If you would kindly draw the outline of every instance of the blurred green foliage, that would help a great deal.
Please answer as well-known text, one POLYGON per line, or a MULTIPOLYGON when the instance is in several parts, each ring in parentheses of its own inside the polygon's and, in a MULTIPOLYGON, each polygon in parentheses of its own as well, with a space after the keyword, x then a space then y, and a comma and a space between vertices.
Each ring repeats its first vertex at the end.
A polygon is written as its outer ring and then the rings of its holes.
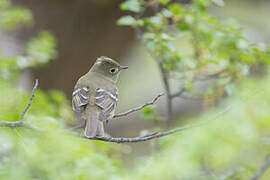
POLYGON ((12 6, 10 1, 8 0, 1 0, 0 3, 0 25, 1 29, 5 29, 10 30, 22 24, 26 24, 31 22, 32 20, 32 15, 30 11, 25 9, 22 7, 16 7, 12 6))
POLYGON ((235 82, 245 76, 251 75, 252 69, 260 69, 262 64, 270 65, 270 47, 262 44, 256 44, 248 40, 243 36, 243 32, 241 27, 233 18, 223 22, 208 12, 208 7, 213 5, 220 6, 224 6, 223 0, 198 0, 190 1, 188 4, 174 3, 169 0, 155 0, 151 1, 141 0, 127 0, 120 4, 120 9, 129 13, 131 15, 125 15, 118 20, 117 24, 121 26, 128 26, 135 29, 136 33, 156 62, 166 70, 165 78, 170 79, 166 73, 179 81, 179 89, 184 88, 190 96, 200 96, 205 99, 214 98, 218 98, 224 95, 231 95, 234 90, 235 82), (194 94, 193 85, 199 79, 211 79, 212 78, 217 81, 207 88, 209 89, 194 94))
MULTIPOLYGON (((123 145, 87 140, 68 130, 67 126, 74 118, 69 104, 64 94, 58 91, 45 92, 38 90, 31 106, 25 117, 25 121, 31 124, 40 131, 24 128, 8 128, 0 127, 0 179, 11 180, 18 179, 22 180, 35 179, 68 179, 72 180, 107 179, 117 180, 124 179, 192 179, 209 180, 213 179, 224 180, 249 179, 260 165, 265 155, 269 152, 270 108, 270 78, 250 79, 237 88, 236 93, 219 108, 203 114, 195 120, 187 119, 186 124, 192 121, 201 122, 208 121, 206 125, 168 136, 154 141, 159 145, 158 151, 142 158, 134 163, 134 166, 126 166, 122 160, 123 156, 132 156, 129 145, 123 145), (228 106, 232 107, 227 113, 219 114, 228 106)), ((158 59, 168 70, 181 72, 181 68, 199 68, 205 65, 214 64, 216 69, 227 57, 226 72, 243 74, 243 70, 235 72, 237 68, 249 67, 259 62, 269 63, 269 52, 266 47, 264 48, 251 44, 241 36, 241 32, 232 21, 226 25, 217 26, 217 20, 206 13, 206 7, 213 3, 223 5, 223 0, 196 0, 188 9, 179 4, 168 4, 170 0, 158 0, 166 9, 154 16, 141 19, 127 18, 123 24, 135 26, 147 26, 143 36, 147 46, 152 53, 159 54, 158 59), (182 56, 177 49, 175 38, 172 34, 175 30, 168 29, 169 24, 164 24, 164 14, 171 17, 178 29, 193 48, 193 39, 200 50, 199 59, 195 58, 195 48, 193 53, 182 56), (196 20, 196 25, 204 27, 196 29, 196 39, 192 35, 195 25, 189 23, 196 20), (218 28, 221 34, 215 35, 218 28), (203 16, 198 17, 198 13, 203 16)), ((26 68, 33 68, 48 64, 56 55, 56 41, 49 32, 43 31, 27 43, 24 54, 12 57, 5 57, 0 54, 0 120, 16 121, 25 107, 31 94, 17 87, 16 82, 26 68)), ((6 28, 1 23, 1 29, 10 30, 15 28, 31 14, 28 10, 21 8, 17 16, 11 13, 15 8, 6 0, 0 0, 0 14, 2 18, 2 11, 12 15, 6 19, 12 20, 13 25, 6 28), (21 12, 27 12, 24 17, 21 12)), ((127 4, 121 5, 122 9, 137 12, 141 11, 143 1, 129 0, 127 4)), ((155 119, 153 106, 142 109, 146 119, 155 119)), ((184 81, 187 89, 192 89, 192 81, 188 78, 184 81)), ((229 86, 231 76, 219 82, 229 86)), ((270 178, 270 173, 266 173, 261 179, 266 180, 270 178)))
POLYGON ((241 27, 235 21, 231 19, 225 22, 223 22, 207 12, 207 7, 213 4, 221 6, 225 3, 221 0, 197 0, 185 6, 179 3, 169 3, 169 0, 157 2, 151 4, 146 1, 140 0, 127 0, 121 4, 120 8, 125 11, 130 11, 134 13, 142 13, 148 9, 154 8, 159 4, 160 10, 151 16, 135 16, 127 15, 120 18, 118 22, 119 25, 130 26, 142 31, 142 37, 148 50, 154 55, 159 62, 170 71, 177 71, 179 76, 186 76, 185 73, 193 72, 194 75, 203 70, 210 74, 221 69, 225 71, 232 80, 240 76, 249 74, 250 67, 255 64, 262 62, 270 64, 270 51, 269 47, 261 46, 248 41, 243 35, 241 27), (186 41, 192 45, 193 53, 189 54, 182 53, 181 49, 177 49, 177 41, 186 41), (133 4, 137 4, 135 10, 133 4))
MULTIPOLYGON (((146 180, 159 179, 189 179, 212 180, 242 180, 250 179, 256 170, 260 167, 265 155, 269 153, 270 147, 269 141, 270 119, 270 114, 269 110, 270 106, 270 77, 261 79, 253 79, 245 82, 239 87, 237 92, 233 97, 228 100, 219 108, 203 114, 199 118, 191 120, 198 122, 207 122, 206 124, 196 128, 190 129, 181 133, 166 137, 158 140, 161 147, 161 152, 149 157, 144 157, 142 161, 138 163, 136 168, 128 172, 125 178, 132 179, 142 179, 146 180), (131 173, 135 176, 130 176, 131 173), (227 108, 229 110, 224 112, 227 108)), ((270 178, 270 172, 266 172, 264 176, 259 179, 266 180, 270 178)), ((190 124, 191 119, 185 121, 190 124)))
POLYGON ((13 57, 5 57, 2 55, 0 50, 0 80, 8 80, 15 79, 18 77, 14 75, 19 73, 26 68, 35 67, 41 66, 46 64, 56 56, 56 49, 55 51, 56 43, 54 38, 49 32, 45 31, 42 31, 38 36, 29 42, 28 42, 26 46, 25 55, 21 55, 13 57))

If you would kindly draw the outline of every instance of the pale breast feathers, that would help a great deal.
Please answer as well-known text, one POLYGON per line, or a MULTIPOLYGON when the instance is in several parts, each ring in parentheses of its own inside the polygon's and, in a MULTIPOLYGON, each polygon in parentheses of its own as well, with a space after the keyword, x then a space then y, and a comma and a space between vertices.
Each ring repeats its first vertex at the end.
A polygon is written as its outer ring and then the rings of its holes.
POLYGON ((117 90, 116 88, 113 93, 106 91, 102 89, 98 88, 96 92, 96 98, 95 96, 96 102, 95 100, 96 105, 100 107, 101 108, 101 112, 98 120, 105 121, 113 117, 115 108, 116 108, 117 103, 118 99, 118 95, 117 90))

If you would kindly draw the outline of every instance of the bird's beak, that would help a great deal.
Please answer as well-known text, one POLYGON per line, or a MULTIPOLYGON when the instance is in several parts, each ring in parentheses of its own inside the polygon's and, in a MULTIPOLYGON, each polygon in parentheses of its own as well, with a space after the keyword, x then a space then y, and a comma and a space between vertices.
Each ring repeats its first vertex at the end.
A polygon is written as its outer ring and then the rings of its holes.
POLYGON ((121 66, 120 65, 119 70, 128 69, 128 66, 121 66))

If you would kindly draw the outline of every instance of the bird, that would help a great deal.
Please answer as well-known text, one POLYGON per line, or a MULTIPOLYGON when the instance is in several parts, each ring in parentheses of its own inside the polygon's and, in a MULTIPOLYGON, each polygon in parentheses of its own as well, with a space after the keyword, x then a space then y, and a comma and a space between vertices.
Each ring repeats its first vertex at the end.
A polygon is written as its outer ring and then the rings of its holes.
POLYGON ((79 78, 74 88, 72 95, 72 108, 84 128, 84 136, 88 138, 103 137, 105 136, 104 127, 104 123, 108 121, 113 118, 117 104, 118 100, 118 94, 117 83, 120 72, 125 69, 128 69, 128 66, 121 66, 118 62, 106 56, 102 56, 97 58, 96 62, 94 64, 86 74, 79 78))

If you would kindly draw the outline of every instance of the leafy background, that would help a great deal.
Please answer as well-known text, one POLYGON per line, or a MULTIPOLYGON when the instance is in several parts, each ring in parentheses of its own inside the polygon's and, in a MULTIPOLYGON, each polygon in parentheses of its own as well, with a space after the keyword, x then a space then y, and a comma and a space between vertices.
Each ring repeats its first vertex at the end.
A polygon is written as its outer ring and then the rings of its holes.
MULTIPOLYGON (((143 17, 135 16, 147 5, 141 0, 128 0, 116 5, 125 13, 116 23, 116 18, 112 26, 122 29, 140 29, 142 33, 139 46, 133 45, 129 55, 123 55, 122 59, 133 60, 121 62, 140 68, 127 72, 120 82, 121 103, 118 108, 126 109, 155 96, 155 92, 160 90, 161 79, 154 79, 159 77, 157 64, 161 64, 173 77, 172 82, 175 91, 182 87, 186 87, 188 97, 201 97, 201 101, 195 101, 204 111, 198 112, 196 105, 180 99, 174 104, 175 111, 185 108, 194 116, 184 116, 174 112, 174 120, 170 124, 171 128, 191 123, 207 122, 206 124, 183 132, 148 142, 135 144, 117 144, 85 140, 68 129, 77 122, 70 107, 69 96, 62 92, 73 91, 70 88, 62 91, 51 89, 43 84, 53 84, 57 81, 49 75, 45 83, 43 69, 50 69, 62 54, 60 38, 50 32, 50 28, 39 29, 27 39, 23 39, 23 44, 18 52, 7 55, 6 46, 0 49, 0 120, 17 121, 31 94, 22 87, 31 90, 33 75, 41 74, 41 88, 36 93, 35 99, 25 117, 25 121, 30 123, 41 131, 22 128, 0 128, 0 179, 7 179, 250 179, 254 174, 269 151, 269 98, 270 90, 267 64, 270 62, 268 45, 252 41, 242 32, 243 28, 234 20, 224 21, 220 19, 219 7, 224 5, 222 0, 198 0, 185 5, 164 0, 158 1, 163 8, 159 13, 150 8, 143 17), (192 81, 199 71, 199 76, 218 71, 220 67, 226 68, 226 77, 222 76, 205 88, 192 81), (147 92, 140 97, 129 97, 130 93, 139 89, 147 92), (134 80, 132 84, 128 83, 135 75, 146 78, 142 80, 134 80), (139 76, 138 69, 146 69, 139 76), (150 87, 160 87, 153 91, 150 87), (140 83, 146 84, 142 89, 140 83), (30 71, 31 77, 27 77, 30 71)), ((35 28, 35 11, 30 4, 29 9, 6 0, 0 0, 0 38, 4 40, 7 35, 20 39, 20 34, 28 34, 27 29, 35 28)), ((125 136, 128 130, 137 135, 140 130, 154 130, 165 128, 164 123, 166 119, 166 104, 163 100, 155 106, 144 109, 142 114, 110 123, 108 129, 115 135, 125 136), (139 124, 123 126, 121 122, 130 120, 139 124), (145 122, 137 117, 144 117, 145 122)), ((114 7, 109 1, 98 5, 93 0, 94 8, 114 7)), ((56 73, 61 74, 61 69, 69 68, 67 64, 62 64, 56 73)), ((77 66, 87 66, 75 57, 77 66)), ((76 71, 67 75, 78 77, 81 72, 76 71)), ((260 179, 269 179, 270 175, 267 171, 260 179)), ((225 6, 224 14, 232 11, 225 6)), ((69 50, 73 48, 78 46, 69 46, 69 50)), ((228 0, 228 7, 232 6, 228 0)), ((245 13, 245 9, 240 10, 245 13)))

